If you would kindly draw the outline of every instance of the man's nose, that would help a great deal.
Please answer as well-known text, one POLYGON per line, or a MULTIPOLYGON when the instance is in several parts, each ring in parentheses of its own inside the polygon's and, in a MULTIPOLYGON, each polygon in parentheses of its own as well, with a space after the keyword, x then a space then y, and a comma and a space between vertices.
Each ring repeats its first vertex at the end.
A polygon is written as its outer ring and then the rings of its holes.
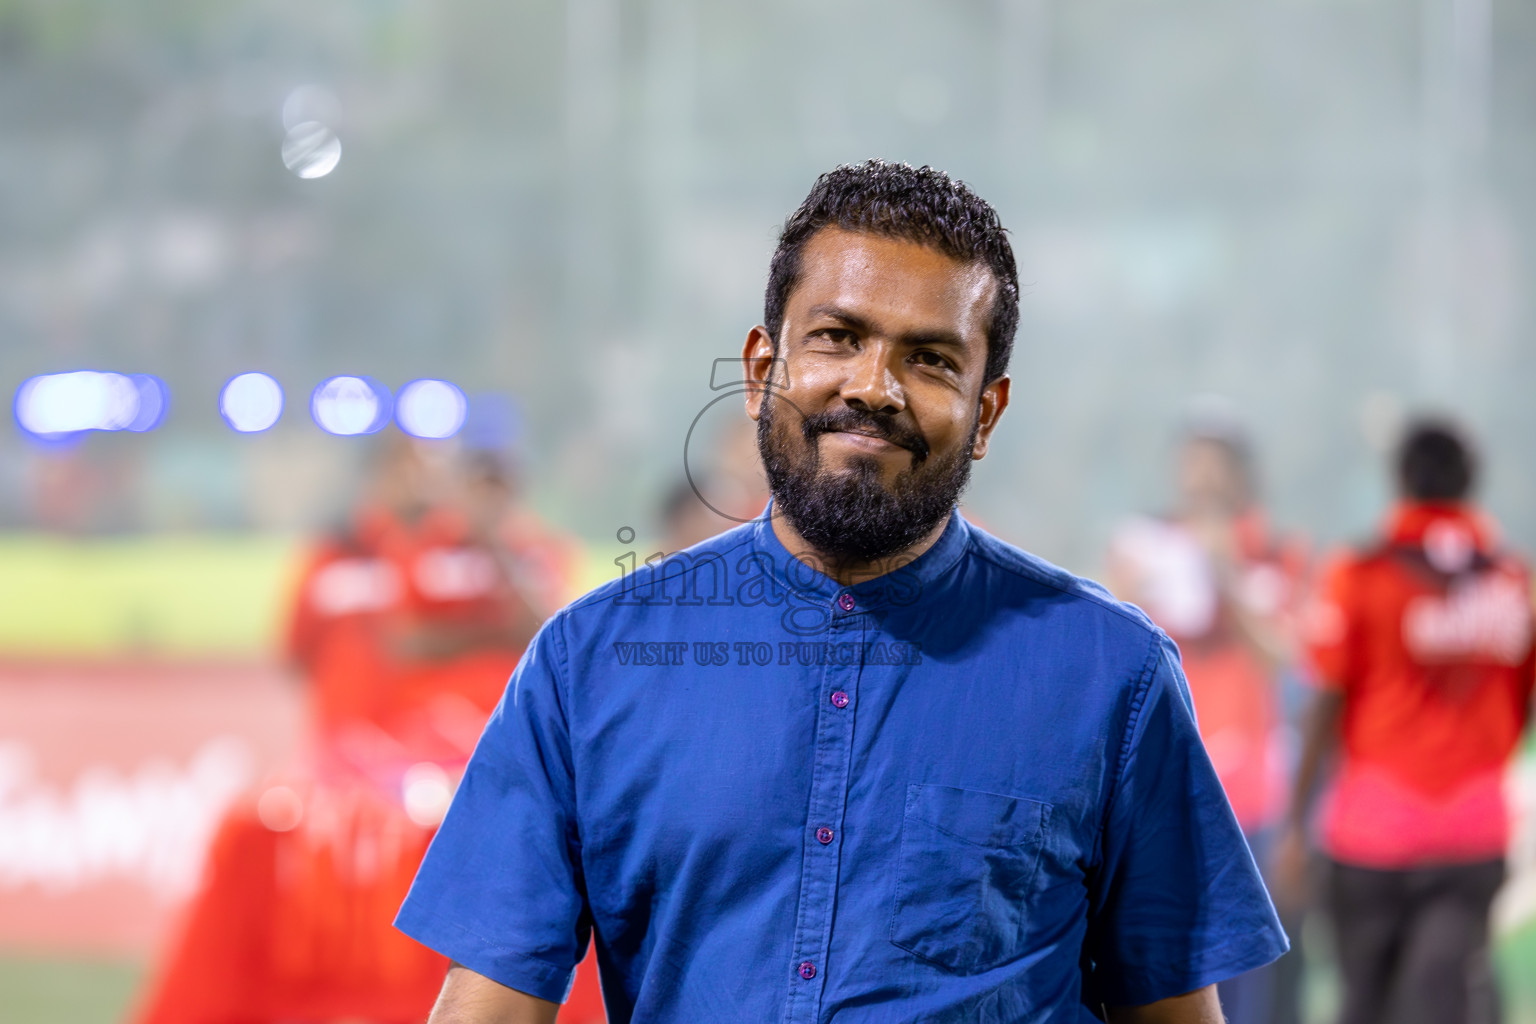
POLYGON ((849 376, 840 390, 840 395, 847 404, 862 406, 871 411, 894 413, 902 411, 905 407, 904 391, 890 364, 891 353, 886 345, 868 344, 852 368, 849 376))

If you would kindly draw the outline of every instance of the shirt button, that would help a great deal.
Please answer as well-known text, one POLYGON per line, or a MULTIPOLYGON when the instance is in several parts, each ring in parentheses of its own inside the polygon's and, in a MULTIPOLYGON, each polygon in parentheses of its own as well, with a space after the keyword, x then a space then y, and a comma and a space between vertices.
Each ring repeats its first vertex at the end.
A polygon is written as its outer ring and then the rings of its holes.
POLYGON ((834 692, 830 696, 830 701, 832 705, 840 709, 846 707, 850 701, 849 695, 845 691, 839 690, 834 692))
POLYGON ((846 612, 850 612, 854 610, 855 606, 855 598, 849 593, 843 593, 837 600, 839 607, 846 612))
POLYGON ((817 829, 815 834, 818 842, 824 845, 828 844, 834 839, 834 832, 830 827, 822 826, 817 829))
POLYGON ((798 972, 801 977, 806 980, 811 980, 816 976, 817 970, 815 965, 810 961, 805 961, 800 964, 798 968, 798 972))

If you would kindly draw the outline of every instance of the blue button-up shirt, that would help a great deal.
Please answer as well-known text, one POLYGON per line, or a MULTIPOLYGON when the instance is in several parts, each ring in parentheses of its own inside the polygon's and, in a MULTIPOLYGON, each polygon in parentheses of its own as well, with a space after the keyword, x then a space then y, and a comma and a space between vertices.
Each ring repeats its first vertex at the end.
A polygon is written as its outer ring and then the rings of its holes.
POLYGON ((992 538, 955 515, 934 547, 895 572, 845 587, 789 554, 765 520, 749 524, 596 590, 550 619, 524 658, 483 736, 396 924, 474 972, 547 1000, 562 1000, 593 933, 611 1022, 1092 1021, 1101 1005, 1139 1005, 1187 992, 1269 962, 1287 948, 1268 897, 1199 739, 1175 647, 1139 612, 1091 584, 992 538))

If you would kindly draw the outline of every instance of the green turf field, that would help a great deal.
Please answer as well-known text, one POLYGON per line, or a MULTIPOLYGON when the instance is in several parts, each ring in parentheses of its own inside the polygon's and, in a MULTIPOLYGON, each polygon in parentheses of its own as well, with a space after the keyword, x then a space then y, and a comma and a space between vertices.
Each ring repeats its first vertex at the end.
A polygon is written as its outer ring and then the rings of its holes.
POLYGON ((1503 941, 1498 948, 1498 965, 1507 1008, 1505 1024, 1536 1024, 1536 923, 1528 922, 1521 930, 1503 941))
POLYGON ((303 549, 295 539, 247 534, 78 539, 29 534, 0 534, 0 653, 33 657, 97 658, 130 655, 189 657, 265 655, 276 649, 284 607, 303 549))
POLYGON ((142 974, 139 964, 128 962, 18 958, 0 958, 0 1019, 9 1024, 114 1024, 123 1019, 142 974))
MULTIPOLYGON (((86 539, 24 533, 0 533, 0 656, 102 658, 151 655, 161 657, 262 657, 276 652, 288 606, 308 545, 302 538, 249 533, 165 535, 86 539)), ((588 589, 615 577, 618 571, 612 560, 618 550, 584 558, 580 571, 580 590, 588 589)))
MULTIPOLYGON (((7 1024, 116 1024, 123 1019, 142 973, 139 965, 126 962, 16 958, 0 958, 0 1019, 7 1024)), ((1536 1024, 1536 922, 1500 942, 1498 960, 1506 1003, 1505 1024, 1536 1024)), ((1308 1002, 1313 1018, 1308 1024, 1329 1024, 1334 994, 1326 971, 1317 971, 1308 1002)))

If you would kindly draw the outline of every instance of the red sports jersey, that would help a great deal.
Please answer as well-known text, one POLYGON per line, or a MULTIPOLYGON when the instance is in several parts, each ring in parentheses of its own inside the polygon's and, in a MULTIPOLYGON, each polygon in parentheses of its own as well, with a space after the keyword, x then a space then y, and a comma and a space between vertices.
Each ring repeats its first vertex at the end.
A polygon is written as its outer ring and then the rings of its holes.
POLYGON ((472 541, 460 519, 444 510, 408 526, 382 512, 363 513, 349 536, 319 545, 298 585, 288 641, 289 656, 306 670, 311 687, 315 727, 325 743, 335 731, 368 721, 411 746, 414 736, 426 743, 419 756, 467 756, 468 748, 446 751, 421 729, 435 718, 430 709, 448 694, 470 702, 484 717, 495 705, 520 652, 510 644, 485 642, 448 655, 411 651, 403 639, 419 628, 496 630, 517 599, 507 558, 495 549, 472 541))
POLYGON ((1200 733, 1228 799, 1245 832, 1253 833, 1273 823, 1284 810, 1286 781, 1272 668, 1241 632, 1236 604, 1240 602, 1245 615, 1288 637, 1304 556, 1297 546, 1277 542, 1256 509, 1234 523, 1230 570, 1234 578, 1224 587, 1219 583, 1216 565, 1189 528, 1177 520, 1146 517, 1129 521, 1116 533, 1110 552, 1115 572, 1132 591, 1131 598, 1177 642, 1196 711, 1200 733))
POLYGON ((1382 545, 1338 560, 1327 573, 1307 625, 1310 653, 1320 685, 1341 690, 1344 699, 1342 760, 1322 821, 1322 845, 1335 860, 1384 869, 1484 860, 1503 855, 1509 836, 1508 812, 1502 794, 1503 772, 1526 724, 1536 675, 1530 577, 1523 563, 1497 549, 1493 525, 1469 508, 1443 504, 1404 504, 1393 511, 1382 545))
MULTIPOLYGON (((320 544, 300 579, 288 639, 288 654, 311 682, 315 732, 311 764, 265 786, 227 816, 208 859, 201 888, 134 1018, 140 1024, 268 1024, 296 1020, 422 1021, 430 1010, 448 965, 444 958, 393 929, 391 924, 462 769, 520 654, 511 637, 523 579, 506 551, 473 538, 461 518, 441 509, 410 525, 378 510, 362 514, 350 534, 320 544)), ((594 962, 583 966, 561 1021, 595 1024, 603 1019, 594 962)))

